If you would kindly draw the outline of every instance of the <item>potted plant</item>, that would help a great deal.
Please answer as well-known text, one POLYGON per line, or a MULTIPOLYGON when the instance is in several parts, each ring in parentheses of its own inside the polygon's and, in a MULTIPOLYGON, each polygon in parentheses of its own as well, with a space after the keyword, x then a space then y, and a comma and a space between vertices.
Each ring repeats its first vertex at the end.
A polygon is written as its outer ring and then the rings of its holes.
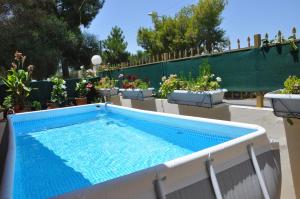
POLYGON ((284 88, 279 90, 278 90, 265 94, 265 98, 266 98, 270 99, 274 112, 275 115, 279 117, 292 118, 300 118, 300 78, 299 78, 295 76, 289 76, 285 82, 284 83, 284 88))
POLYGON ((41 103, 38 101, 33 101, 31 105, 31 110, 34 111, 38 111, 42 109, 41 103))
POLYGON ((25 102, 27 98, 30 94, 31 90, 30 84, 31 80, 30 73, 23 70, 18 70, 14 68, 11 68, 8 72, 7 77, 2 79, 3 82, 6 86, 8 88, 7 91, 11 96, 13 100, 13 104, 15 112, 17 113, 23 111, 25 107, 25 102))
POLYGON ((108 97, 113 96, 118 94, 118 91, 119 89, 116 85, 118 81, 114 79, 110 79, 110 78, 106 76, 106 77, 101 78, 96 87, 101 96, 108 97))
POLYGON ((132 75, 130 75, 123 79, 122 84, 122 89, 118 90, 121 92, 124 99, 127 99, 144 100, 144 98, 147 98, 152 97, 154 89, 149 87, 149 81, 146 80, 144 81, 140 79, 137 79, 137 77, 132 75))
MULTIPOLYGON (((288 150, 293 180, 294 187, 300 187, 300 178, 299 174, 300 160, 299 152, 300 148, 299 144, 300 136, 299 132, 300 126, 300 78, 296 76, 289 76, 284 83, 284 88, 279 90, 278 90, 265 94, 265 97, 271 100, 272 105, 274 114, 279 117, 283 117, 283 121, 284 125, 286 139, 288 150)), ((296 189, 296 198, 300 197, 300 191, 296 189)))
POLYGON ((6 116, 8 114, 12 114, 14 113, 13 104, 13 100, 11 95, 9 95, 5 97, 2 106, 3 104, 4 112, 4 116, 6 116))
POLYGON ((51 103, 47 103, 48 109, 51 109, 64 106, 67 99, 67 93, 65 83, 67 82, 61 78, 57 76, 52 76, 50 80, 53 85, 51 95, 51 103))
POLYGON ((164 77, 162 79, 163 83, 161 85, 160 92, 162 97, 167 97, 169 103, 173 103, 187 105, 199 106, 204 107, 208 107, 210 108, 217 104, 221 104, 224 96, 224 93, 228 90, 224 89, 220 89, 220 82, 222 81, 220 77, 215 77, 215 75, 211 73, 210 66, 208 62, 204 62, 200 68, 200 75, 196 78, 191 78, 186 79, 182 77, 183 78, 178 78, 177 75, 170 75, 168 78, 164 77))
POLYGON ((78 97, 75 98, 75 103, 78 105, 82 105, 87 104, 87 98, 86 96, 88 92, 88 88, 87 87, 88 83, 86 79, 83 78, 82 77, 78 83, 76 83, 76 87, 75 90, 77 93, 78 97))

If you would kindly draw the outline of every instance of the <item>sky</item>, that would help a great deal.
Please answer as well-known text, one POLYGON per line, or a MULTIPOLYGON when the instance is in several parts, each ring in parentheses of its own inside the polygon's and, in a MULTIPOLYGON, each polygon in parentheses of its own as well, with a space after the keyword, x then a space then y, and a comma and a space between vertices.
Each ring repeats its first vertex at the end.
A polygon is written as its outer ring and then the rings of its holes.
MULTIPOLYGON (((228 37, 232 44, 232 48, 236 48, 237 39, 239 38, 241 42, 241 47, 247 47, 247 38, 249 35, 253 44, 253 35, 259 33, 263 35, 268 32, 270 40, 274 37, 280 29, 286 38, 290 35, 292 27, 296 27, 298 31, 297 36, 300 37, 300 0, 228 0, 228 4, 222 15, 223 19, 221 26, 226 32, 226 37, 228 37)), ((106 39, 110 32, 113 26, 117 25, 123 30, 128 46, 127 50, 132 53, 134 53, 138 50, 143 50, 137 44, 136 38, 138 29, 141 27, 152 27, 151 17, 147 14, 155 10, 160 15, 174 16, 177 11, 181 8, 198 2, 198 0, 106 0, 104 6, 88 28, 85 31, 96 35, 99 40, 106 39)))

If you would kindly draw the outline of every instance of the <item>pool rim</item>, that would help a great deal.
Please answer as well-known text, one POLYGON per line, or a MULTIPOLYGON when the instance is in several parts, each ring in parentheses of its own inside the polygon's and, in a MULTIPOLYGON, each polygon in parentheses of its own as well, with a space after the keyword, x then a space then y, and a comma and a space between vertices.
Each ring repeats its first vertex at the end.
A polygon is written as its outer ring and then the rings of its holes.
MULTIPOLYGON (((189 116, 166 113, 156 112, 126 107, 104 103, 96 103, 92 104, 78 106, 68 107, 31 112, 14 114, 8 116, 8 128, 9 138, 7 154, 4 166, 3 177, 2 175, 1 183, 0 198, 8 199, 13 197, 13 193, 14 171, 15 170, 16 146, 15 140, 13 135, 14 131, 12 119, 16 116, 28 115, 47 112, 58 111, 62 111, 68 109, 78 109, 86 107, 110 107, 125 110, 146 114, 168 117, 179 119, 209 123, 237 127, 242 128, 253 129, 253 132, 249 133, 219 144, 212 146, 190 154, 147 168, 122 176, 107 181, 101 182, 88 187, 96 186, 110 181, 118 180, 120 178, 132 175, 133 174, 137 175, 142 174, 149 170, 154 170, 163 166, 170 168, 178 166, 184 164, 202 157, 208 154, 212 154, 217 152, 234 146, 246 141, 260 136, 266 134, 266 130, 262 127, 254 124, 251 124, 236 122, 221 120, 198 117, 189 116)), ((81 188, 71 191, 74 192, 85 188, 81 188)), ((66 192, 61 194, 62 195, 71 192, 66 192)))

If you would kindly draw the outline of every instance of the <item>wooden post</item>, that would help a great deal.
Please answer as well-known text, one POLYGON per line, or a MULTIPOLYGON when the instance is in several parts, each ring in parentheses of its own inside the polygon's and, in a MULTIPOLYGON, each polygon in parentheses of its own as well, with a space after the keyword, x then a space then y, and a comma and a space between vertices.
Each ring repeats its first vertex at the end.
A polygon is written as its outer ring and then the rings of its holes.
POLYGON ((187 50, 185 49, 184 53, 184 57, 187 57, 187 50))
POLYGON ((176 59, 176 51, 174 51, 173 54, 173 58, 176 59))
POLYGON ((282 43, 282 34, 280 30, 279 30, 277 35, 278 37, 279 44, 280 43, 282 43))
POLYGON ((247 40, 248 44, 248 48, 252 47, 251 46, 250 41, 250 37, 248 36, 247 40))
POLYGON ((168 53, 164 53, 163 56, 163 61, 167 61, 168 59, 168 53))
POLYGON ((193 48, 191 48, 190 51, 190 56, 193 56, 193 48))
POLYGON ((264 107, 264 97, 263 92, 259 92, 261 91, 257 92, 256 93, 256 107, 260 107, 260 108, 264 107))
POLYGON ((261 46, 261 35, 259 34, 255 34, 254 37, 254 47, 256 48, 260 48, 261 46))
POLYGON ((292 34, 294 38, 295 40, 296 38, 296 28, 294 26, 292 30, 292 34))
POLYGON ((171 60, 171 53, 168 53, 168 60, 171 60))
POLYGON ((180 49, 179 54, 179 58, 182 58, 182 53, 180 49))
POLYGON ((231 51, 231 43, 229 39, 228 43, 229 51, 231 51))
POLYGON ((240 39, 237 39, 238 49, 240 49, 240 39))

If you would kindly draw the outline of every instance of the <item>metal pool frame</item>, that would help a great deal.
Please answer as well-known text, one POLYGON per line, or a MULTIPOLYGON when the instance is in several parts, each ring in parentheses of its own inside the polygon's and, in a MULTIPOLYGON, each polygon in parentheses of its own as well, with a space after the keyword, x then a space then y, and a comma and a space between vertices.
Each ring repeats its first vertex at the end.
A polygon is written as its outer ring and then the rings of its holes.
POLYGON ((35 112, 12 115, 8 117, 9 125, 9 139, 8 150, 0 193, 0 198, 7 199, 12 198, 15 157, 15 142, 13 132, 12 118, 30 114, 31 118, 47 117, 56 113, 63 115, 74 114, 82 112, 81 110, 106 108, 109 110, 126 111, 161 117, 200 122, 252 129, 255 131, 231 140, 202 150, 155 166, 88 187, 58 196, 60 198, 128 198, 155 199, 153 198, 166 199, 173 199, 177 195, 192 191, 195 184, 204 182, 205 186, 209 186, 212 193, 208 194, 207 198, 213 197, 218 198, 228 198, 228 193, 224 191, 223 180, 222 173, 246 162, 250 165, 252 173, 248 175, 255 178, 252 189, 256 188, 262 198, 274 198, 275 195, 280 195, 281 177, 280 167, 274 155, 270 142, 266 135, 265 129, 259 126, 255 125, 202 118, 147 111, 100 103, 59 109, 39 111, 35 112), (261 168, 263 158, 268 167, 261 168), (270 178, 275 179, 276 183, 270 182, 270 178))

